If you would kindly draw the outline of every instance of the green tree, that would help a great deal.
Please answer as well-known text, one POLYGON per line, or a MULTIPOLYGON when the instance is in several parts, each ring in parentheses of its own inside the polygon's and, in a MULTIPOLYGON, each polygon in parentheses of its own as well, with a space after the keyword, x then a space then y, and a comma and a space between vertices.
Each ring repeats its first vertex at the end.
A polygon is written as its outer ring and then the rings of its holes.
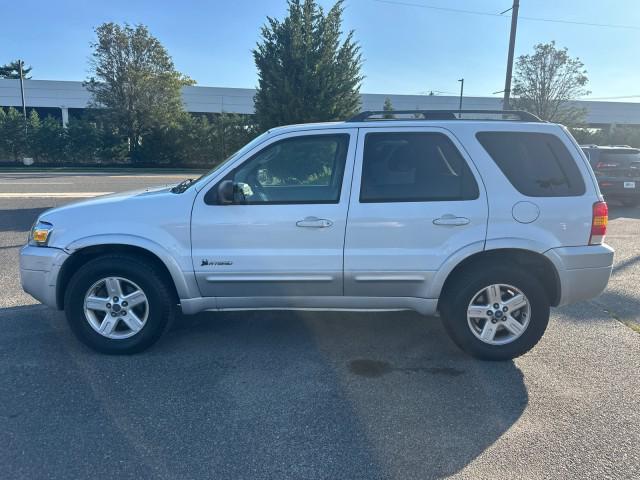
POLYGON ((57 163, 65 162, 66 156, 67 132, 61 124, 60 120, 49 116, 41 119, 35 110, 32 110, 29 117, 28 127, 27 131, 29 146, 29 152, 38 162, 57 163))
POLYGON ((25 64, 20 60, 15 60, 4 65, 0 67, 0 78, 5 79, 19 79, 20 77, 19 71, 20 67, 20 63, 22 63, 23 77, 25 79, 31 79, 30 73, 32 69, 32 66, 26 67, 25 64))
POLYGON ((223 112, 215 117, 215 125, 216 139, 218 146, 218 157, 219 161, 223 160, 257 136, 258 132, 258 127, 253 116, 223 112))
MULTIPOLYGON (((391 101, 389 97, 386 97, 384 102, 383 109, 384 112, 391 112, 394 110, 391 101)), ((395 116, 391 113, 385 113, 382 118, 389 119, 393 119, 395 116)))
POLYGON ((585 88, 588 82, 587 73, 582 62, 577 58, 570 57, 567 48, 557 49, 554 41, 546 44, 536 44, 533 54, 522 55, 517 59, 513 87, 514 98, 512 103, 515 108, 526 110, 537 115, 544 120, 572 125, 580 124, 584 119, 586 113, 584 109, 575 106, 571 101, 591 93, 585 88))
POLYGON ((6 158, 20 161, 28 153, 28 144, 25 129, 25 123, 22 113, 10 106, 5 112, 1 107, 2 114, 0 114, 0 150, 6 158))
POLYGON ((360 72, 362 61, 359 46, 354 40, 351 30, 341 42, 342 33, 341 28, 343 1, 339 0, 327 13, 313 0, 288 0, 288 16, 282 21, 269 17, 261 32, 262 38, 253 52, 259 79, 255 101, 256 119, 261 129, 265 130, 278 125, 319 121, 327 121, 343 119, 356 113, 360 106, 359 90, 363 77, 360 72))
POLYGON ((93 52, 90 66, 92 73, 85 85, 92 95, 92 106, 102 108, 106 126, 111 128, 115 134, 121 134, 126 140, 131 158, 140 161, 139 153, 146 137, 156 137, 176 124, 185 113, 181 95, 181 87, 195 83, 190 79, 176 70, 173 61, 158 39, 152 36, 145 25, 132 26, 125 24, 105 23, 96 28, 97 41, 91 44, 93 52))
POLYGON ((102 136, 102 130, 96 122, 84 116, 79 118, 71 117, 67 126, 66 131, 67 140, 66 144, 65 161, 80 164, 90 164, 99 161, 101 150, 104 144, 102 136))
POLYGON ((580 144, 613 145, 628 145, 636 148, 640 148, 640 127, 634 126, 618 126, 612 125, 607 128, 591 128, 585 127, 571 128, 571 133, 580 144))

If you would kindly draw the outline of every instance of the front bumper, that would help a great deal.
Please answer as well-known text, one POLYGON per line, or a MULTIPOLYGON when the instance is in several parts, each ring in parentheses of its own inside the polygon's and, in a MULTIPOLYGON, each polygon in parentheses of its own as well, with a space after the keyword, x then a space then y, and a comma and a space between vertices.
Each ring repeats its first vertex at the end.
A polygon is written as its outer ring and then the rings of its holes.
POLYGON ((607 245, 592 245, 588 246, 555 248, 545 252, 545 256, 553 262, 558 273, 561 291, 559 304, 556 306, 561 306, 589 299, 597 296, 606 288, 612 271, 614 254, 614 250, 607 245))
POLYGON ((58 274, 62 265, 69 255, 62 250, 50 247, 39 247, 27 245, 20 250, 20 268, 21 282, 23 290, 45 305, 56 308, 58 308, 56 289, 56 283, 58 278, 58 274))

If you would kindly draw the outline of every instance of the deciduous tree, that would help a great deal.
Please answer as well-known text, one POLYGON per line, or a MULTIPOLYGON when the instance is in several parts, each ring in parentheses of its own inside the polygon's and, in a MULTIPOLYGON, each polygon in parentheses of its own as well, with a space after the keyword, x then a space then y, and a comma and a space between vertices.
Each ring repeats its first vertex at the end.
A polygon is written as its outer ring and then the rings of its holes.
POLYGON ((127 138, 131 157, 137 160, 137 151, 141 148, 145 136, 157 136, 158 132, 173 126, 184 113, 181 92, 181 88, 194 82, 176 70, 173 62, 167 51, 157 38, 150 34, 146 26, 140 25, 131 26, 126 24, 105 23, 96 28, 97 41, 92 44, 93 50, 91 65, 92 74, 85 85, 92 95, 94 107, 102 108, 105 116, 105 121, 117 132, 127 138))
POLYGON ((579 124, 584 118, 586 111, 574 105, 570 101, 585 96, 590 93, 586 88, 588 81, 587 73, 582 62, 577 58, 569 56, 567 48, 556 48, 555 42, 535 45, 533 54, 522 55, 517 59, 514 80, 513 92, 515 97, 512 102, 515 108, 526 110, 545 120, 573 125, 579 124))

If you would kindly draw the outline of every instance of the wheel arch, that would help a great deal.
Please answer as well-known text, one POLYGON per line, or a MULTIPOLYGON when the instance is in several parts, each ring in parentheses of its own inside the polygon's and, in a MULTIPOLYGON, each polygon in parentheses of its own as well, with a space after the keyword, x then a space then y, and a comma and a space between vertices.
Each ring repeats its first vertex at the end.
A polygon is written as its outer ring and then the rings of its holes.
POLYGON ((546 292, 551 306, 557 306, 561 298, 561 281, 555 265, 543 254, 531 250, 514 248, 499 248, 501 249, 485 250, 469 255, 461 261, 448 273, 440 291, 438 304, 446 294, 447 290, 461 273, 473 268, 483 268, 490 265, 516 265, 524 268, 538 279, 546 292))
POLYGON ((155 266, 157 270, 167 282, 175 296, 177 302, 182 298, 190 298, 188 287, 183 274, 176 262, 172 259, 168 262, 163 260, 167 256, 161 255, 149 248, 135 244, 111 242, 93 242, 74 249, 70 256, 64 262, 58 274, 56 285, 56 302, 59 309, 64 309, 64 300, 66 288, 73 275, 82 265, 91 260, 107 254, 122 254, 144 259, 155 266))

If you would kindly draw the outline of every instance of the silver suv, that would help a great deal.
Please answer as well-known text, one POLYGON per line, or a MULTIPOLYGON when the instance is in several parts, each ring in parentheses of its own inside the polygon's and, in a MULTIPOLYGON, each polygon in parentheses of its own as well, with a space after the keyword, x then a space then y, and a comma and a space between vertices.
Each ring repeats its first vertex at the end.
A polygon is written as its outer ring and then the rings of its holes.
POLYGON ((39 217, 20 256, 23 289, 45 304, 65 310, 69 325, 82 342, 104 353, 130 353, 144 350, 158 339, 177 310, 189 315, 206 310, 271 309, 354 310, 359 311, 414 310, 428 316, 439 312, 451 339, 469 354, 486 359, 509 359, 525 353, 537 343, 548 324, 550 308, 594 297, 606 287, 612 268, 613 250, 604 243, 608 210, 586 157, 564 126, 541 122, 525 112, 449 111, 394 112, 395 119, 383 118, 389 112, 365 112, 346 122, 285 126, 265 132, 206 175, 175 186, 101 197, 49 210, 39 217))

